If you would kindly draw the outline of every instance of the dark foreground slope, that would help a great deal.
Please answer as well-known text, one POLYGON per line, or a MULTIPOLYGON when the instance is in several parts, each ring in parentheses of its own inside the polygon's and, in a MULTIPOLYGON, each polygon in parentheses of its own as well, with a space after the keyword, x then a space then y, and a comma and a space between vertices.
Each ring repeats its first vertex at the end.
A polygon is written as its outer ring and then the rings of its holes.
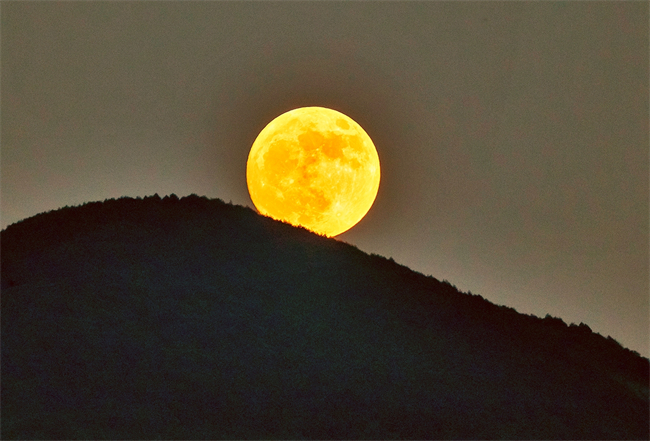
POLYGON ((8 227, 2 234, 2 439, 48 439, 390 438, 555 439, 648 439, 648 360, 593 332, 585 325, 568 326, 558 318, 541 319, 491 304, 479 296, 459 292, 451 285, 412 271, 380 256, 368 255, 347 244, 261 217, 252 210, 198 197, 162 199, 155 197, 138 200, 122 198, 39 215, 8 227))

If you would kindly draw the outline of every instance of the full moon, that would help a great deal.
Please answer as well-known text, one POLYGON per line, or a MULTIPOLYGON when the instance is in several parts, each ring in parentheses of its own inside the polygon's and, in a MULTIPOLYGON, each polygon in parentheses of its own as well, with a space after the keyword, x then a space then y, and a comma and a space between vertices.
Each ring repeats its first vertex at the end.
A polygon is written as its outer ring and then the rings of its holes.
POLYGON ((378 154, 372 140, 359 124, 343 113, 323 107, 304 107, 289 111, 275 118, 259 133, 251 148, 247 163, 247 184, 251 199, 258 211, 266 216, 308 229, 319 234, 332 237, 347 231, 359 222, 370 209, 377 195, 380 179, 380 166, 378 154))

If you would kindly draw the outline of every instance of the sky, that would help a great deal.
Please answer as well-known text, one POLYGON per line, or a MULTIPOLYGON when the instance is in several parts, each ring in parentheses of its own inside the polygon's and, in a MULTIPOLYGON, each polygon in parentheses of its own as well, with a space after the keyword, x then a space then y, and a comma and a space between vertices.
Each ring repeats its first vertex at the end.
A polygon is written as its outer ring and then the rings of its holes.
POLYGON ((560 316, 566 323, 582 323, 649 357, 649 36, 648 2, 201 2, 2 2, 0 8, 1 228, 42 212, 109 198, 197 194, 255 208, 248 195, 245 172, 248 153, 258 133, 275 117, 296 107, 319 106, 339 110, 358 122, 372 138, 381 160, 382 178, 376 201, 364 219, 337 239, 382 256, 525 314, 560 316))

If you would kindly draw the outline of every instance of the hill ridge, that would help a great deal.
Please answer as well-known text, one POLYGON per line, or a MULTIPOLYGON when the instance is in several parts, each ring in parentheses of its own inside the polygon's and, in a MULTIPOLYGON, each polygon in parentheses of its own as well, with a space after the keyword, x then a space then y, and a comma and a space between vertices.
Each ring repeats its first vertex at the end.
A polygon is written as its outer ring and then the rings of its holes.
MULTIPOLYGON (((69 238, 61 229, 56 229, 56 234, 51 234, 54 229, 51 221, 54 216, 64 216, 70 214, 69 222, 74 214, 92 208, 104 208, 116 210, 121 207, 117 204, 130 204, 139 201, 153 203, 170 204, 174 203, 187 204, 191 206, 214 203, 218 206, 227 207, 237 210, 241 210, 270 222, 280 224, 288 228, 329 240, 333 240, 344 246, 350 247, 359 252, 375 258, 383 259, 392 263, 401 269, 414 273, 422 277, 440 282, 437 278, 431 275, 427 275, 394 261, 393 257, 386 257, 372 253, 365 253, 352 244, 318 234, 301 227, 296 227, 287 223, 259 215, 252 209, 248 207, 227 203, 218 198, 211 199, 193 194, 179 198, 173 193, 162 198, 156 193, 155 195, 135 198, 125 196, 118 198, 105 199, 104 201, 88 202, 75 206, 67 206, 58 209, 40 213, 7 226, 1 233, 8 231, 12 234, 20 235, 19 229, 29 228, 38 229, 40 233, 37 237, 33 237, 37 247, 42 246, 46 241, 45 237, 49 236, 57 241, 63 241, 69 238)), ((446 283, 459 293, 482 299, 496 307, 514 311, 518 314, 539 319, 543 319, 533 314, 519 313, 516 309, 503 305, 494 304, 480 295, 458 290, 451 282, 444 280, 440 283, 446 283)), ((586 323, 567 324, 560 318, 547 314, 544 318, 550 324, 578 327, 585 331, 600 335, 592 331, 586 323)), ((72 224, 68 229, 67 234, 76 234, 80 233, 78 224, 72 224)), ((608 340, 612 341, 625 350, 641 356, 638 352, 624 347, 609 335, 608 340)), ((106 224, 114 220, 109 218, 101 219, 94 218, 98 224, 106 224)), ((21 237, 21 248, 24 250, 30 246, 21 237)), ((138 221, 137 215, 130 219, 127 214, 127 220, 138 221)), ((91 222, 86 224, 92 228, 96 226, 91 222)), ((95 216, 106 213, 105 212, 96 212, 95 216)), ((10 247, 12 244, 3 244, 10 247)))
MULTIPOLYGON (((99 317, 83 327, 114 320, 111 310, 126 324, 139 317, 170 335, 180 332, 175 326, 201 327, 207 316, 238 329, 232 340, 275 363, 278 356, 296 359, 299 366, 312 366, 310 360, 332 363, 310 383, 291 382, 294 391, 306 386, 310 398, 332 396, 361 404, 367 418, 375 418, 358 376, 337 393, 320 384, 325 373, 340 372, 347 362, 333 351, 332 346, 366 352, 376 371, 371 378, 394 379, 380 387, 379 397, 388 396, 393 381, 407 389, 403 404, 416 407, 421 390, 412 383, 418 377, 426 390, 436 387, 424 369, 403 364, 392 370, 385 366, 393 360, 419 360, 420 365, 447 366, 433 377, 456 385, 439 393, 443 402, 456 399, 448 392, 457 388, 469 415, 483 408, 460 384, 458 378, 475 378, 498 401, 507 400, 499 390, 511 387, 506 372, 522 375, 520 397, 532 394, 535 375, 544 375, 557 384, 592 381, 603 384, 601 394, 630 403, 648 401, 648 359, 591 330, 585 323, 568 325, 556 317, 541 318, 491 303, 479 295, 460 292, 453 284, 422 274, 379 255, 365 253, 352 245, 258 215, 252 209, 194 195, 179 198, 172 194, 161 199, 157 194, 143 199, 123 197, 42 213, 9 226, 0 233, 2 244, 3 342, 8 335, 2 357, 4 379, 27 373, 10 360, 34 358, 33 352, 7 357, 24 337, 8 326, 13 323, 33 323, 22 307, 37 315, 52 310, 77 327, 85 317, 99 317), (287 341, 313 342, 294 353, 286 347, 287 341), (319 323, 338 323, 343 331, 320 327, 319 323), (439 365, 417 353, 432 354, 442 360, 439 365), (373 333, 386 341, 388 349, 377 346, 373 333), (85 294, 81 299, 68 293, 77 288, 85 294), (232 311, 233 316, 223 316, 222 307, 232 311), (256 325, 245 324, 244 317, 253 318, 256 325), (445 352, 450 343, 458 354, 445 352), (494 391, 487 379, 502 387, 494 391), (344 344, 345 335, 356 337, 344 344), (461 373, 454 376, 452 366, 461 373)), ((345 429, 351 422, 339 413, 349 405, 325 406, 325 413, 348 423, 314 432, 316 437, 411 436, 430 438, 495 435, 497 423, 486 423, 472 432, 450 423, 454 430, 433 429, 413 423, 429 411, 423 408, 408 414, 411 430, 395 422, 374 428, 378 420, 362 429, 345 429)), ((277 400, 288 400, 288 394, 271 388, 273 374, 248 367, 229 367, 225 372, 263 378, 260 387, 277 400)), ((249 413, 258 407, 242 391, 255 395, 242 384, 234 395, 212 395, 207 402, 236 403, 249 413)), ((323 421, 291 407, 291 430, 270 430, 282 437, 306 436, 305 428, 294 421, 323 421)), ((621 423, 610 422, 600 433, 595 421, 589 429, 568 434, 612 437, 621 423)), ((534 430, 520 422, 517 430, 498 432, 497 437, 530 437, 534 430)), ((557 420, 551 428, 537 429, 539 434, 556 439, 568 423, 557 420)), ((241 431, 231 425, 226 438, 268 433, 260 426, 241 431)), ((151 348, 139 349, 170 364, 169 347, 151 348)), ((8 415, 25 405, 8 394, 8 415)), ((279 416, 262 405, 265 425, 279 416)), ((579 400, 587 392, 581 385, 567 400, 579 400)), ((177 424, 164 434, 191 434, 177 424)), ((448 402, 441 418, 454 421, 448 402)), ((616 415, 631 424, 640 417, 616 415)), ((645 420, 628 433, 637 437, 645 420)), ((24 436, 19 422, 9 429, 24 436)), ((188 346, 176 350, 196 357, 188 346)), ((365 365, 350 352, 357 369, 365 365)), ((133 336, 122 332, 110 342, 133 336)), ((108 438, 134 432, 109 432, 108 438)), ((221 328, 210 331, 216 336, 226 332, 221 328)), ((92 353, 95 343, 89 341, 86 349, 92 353)), ((576 412, 562 404, 565 413, 576 412)))

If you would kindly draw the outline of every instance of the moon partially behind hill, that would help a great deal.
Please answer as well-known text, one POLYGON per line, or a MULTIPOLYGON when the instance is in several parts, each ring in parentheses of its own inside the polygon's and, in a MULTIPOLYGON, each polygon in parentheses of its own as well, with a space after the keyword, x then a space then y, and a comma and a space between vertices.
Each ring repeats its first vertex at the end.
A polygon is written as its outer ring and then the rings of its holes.
POLYGON ((302 226, 321 235, 335 236, 353 227, 364 217, 371 207, 377 195, 380 179, 380 166, 378 154, 371 139, 361 126, 345 114, 324 107, 305 107, 295 109, 278 116, 263 129, 253 143, 247 162, 247 182, 251 200, 261 214, 298 226, 302 226))

